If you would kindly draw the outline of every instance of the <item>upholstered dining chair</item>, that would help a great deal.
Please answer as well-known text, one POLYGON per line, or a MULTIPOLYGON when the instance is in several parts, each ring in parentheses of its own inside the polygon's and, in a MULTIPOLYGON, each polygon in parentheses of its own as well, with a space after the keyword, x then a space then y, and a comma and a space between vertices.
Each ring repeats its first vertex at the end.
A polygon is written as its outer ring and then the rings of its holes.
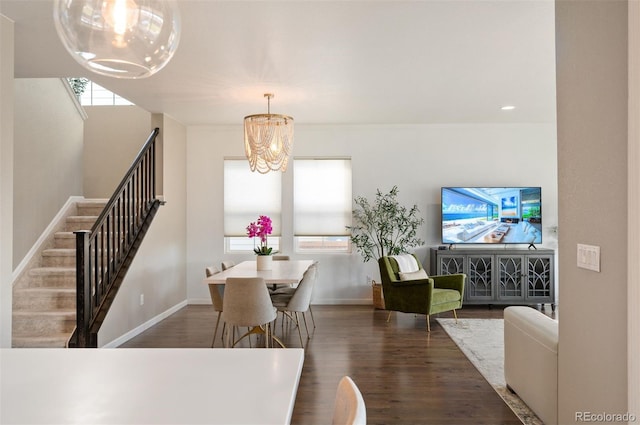
MULTIPOLYGON (((295 292, 296 288, 290 285, 282 286, 276 289, 270 290, 270 295, 283 294, 288 294, 292 295, 295 292)), ((314 329, 316 328, 315 319, 313 313, 312 305, 310 303, 308 310, 310 314, 312 323, 314 329)), ((312 265, 315 266, 316 282, 318 278, 318 263, 316 260, 312 265)), ((305 320, 306 324, 306 312, 303 313, 305 320)))
MULTIPOLYGON (((211 347, 213 348, 223 310, 224 285, 209 284, 209 290, 212 303, 214 310, 218 312, 217 318, 212 341, 211 347)), ((209 266, 211 267, 206 267, 205 271, 206 277, 210 277, 217 273, 221 271, 215 266, 209 266)), ((224 334, 225 326, 223 322, 223 327, 222 334, 224 334)))
POLYGON ((359 389, 352 379, 348 376, 344 376, 340 381, 338 385, 335 402, 332 425, 366 425, 366 405, 359 389))
POLYGON ((456 309, 461 308, 463 301, 464 286, 466 275, 462 274, 455 274, 439 276, 428 276, 415 256, 413 255, 417 264, 418 272, 408 273, 401 273, 397 260, 391 256, 385 256, 378 259, 385 305, 385 309, 389 311, 388 322, 393 311, 426 315, 427 331, 430 332, 430 315, 451 310, 457 321, 456 309))
POLYGON ((226 270, 236 265, 237 264, 233 261, 229 260, 224 260, 226 261, 222 261, 221 265, 222 269, 222 271, 226 270))
MULTIPOLYGON (((271 293, 273 293, 279 289, 291 287, 291 285, 289 284, 279 284, 275 283, 270 286, 269 291, 271 293)), ((290 256, 288 255, 273 255, 272 258, 273 261, 288 261, 290 260, 290 256)))
POLYGON ((244 278, 226 278, 225 292, 223 303, 224 314, 227 327, 227 347, 232 348, 242 339, 252 334, 265 333, 265 347, 268 347, 272 338, 282 345, 280 341, 271 334, 271 323, 277 318, 277 311, 271 301, 264 279, 260 277, 244 278), (251 327, 251 329, 235 341, 235 327, 251 327))
POLYGON ((302 279, 296 288, 292 291, 287 291, 286 293, 272 294, 271 299, 274 306, 277 310, 283 314, 283 323, 286 315, 293 319, 297 327, 300 339, 301 347, 304 347, 300 327, 299 313, 303 313, 303 318, 308 339, 310 335, 304 313, 309 309, 313 288, 315 284, 317 272, 317 265, 311 265, 304 274, 302 279))

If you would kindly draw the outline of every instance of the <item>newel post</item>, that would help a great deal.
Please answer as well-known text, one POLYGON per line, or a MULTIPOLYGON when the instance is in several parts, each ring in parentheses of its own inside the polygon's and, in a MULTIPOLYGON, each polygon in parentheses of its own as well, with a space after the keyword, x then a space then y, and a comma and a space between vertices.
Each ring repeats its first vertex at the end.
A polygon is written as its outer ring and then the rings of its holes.
POLYGON ((74 232, 76 235, 76 308, 77 315, 76 320, 76 347, 81 348, 90 346, 90 340, 89 329, 91 314, 90 270, 89 255, 89 245, 90 231, 83 230, 74 232))

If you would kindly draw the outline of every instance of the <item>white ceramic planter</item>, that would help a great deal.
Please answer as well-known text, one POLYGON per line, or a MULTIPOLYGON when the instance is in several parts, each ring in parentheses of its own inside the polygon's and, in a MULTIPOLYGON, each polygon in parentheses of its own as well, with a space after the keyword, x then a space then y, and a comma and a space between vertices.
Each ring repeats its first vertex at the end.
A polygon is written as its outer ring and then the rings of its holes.
POLYGON ((273 257, 270 255, 257 255, 257 270, 259 271, 272 270, 272 265, 273 257))

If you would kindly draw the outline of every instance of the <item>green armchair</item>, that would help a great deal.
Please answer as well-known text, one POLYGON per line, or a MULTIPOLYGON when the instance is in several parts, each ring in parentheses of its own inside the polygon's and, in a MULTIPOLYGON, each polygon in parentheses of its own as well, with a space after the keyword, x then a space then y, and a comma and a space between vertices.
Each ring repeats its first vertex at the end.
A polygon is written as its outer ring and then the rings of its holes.
MULTIPOLYGON (((385 309, 390 310, 388 322, 393 311, 398 311, 407 313, 426 314, 427 331, 430 332, 430 315, 447 311, 452 311, 457 321, 456 309, 462 308, 464 286, 466 275, 462 274, 457 274, 438 276, 431 276, 427 279, 409 280, 401 280, 397 261, 392 257, 385 256, 378 260, 380 271, 385 305, 385 309)), ((422 264, 416 259, 419 268, 422 269, 422 264)))

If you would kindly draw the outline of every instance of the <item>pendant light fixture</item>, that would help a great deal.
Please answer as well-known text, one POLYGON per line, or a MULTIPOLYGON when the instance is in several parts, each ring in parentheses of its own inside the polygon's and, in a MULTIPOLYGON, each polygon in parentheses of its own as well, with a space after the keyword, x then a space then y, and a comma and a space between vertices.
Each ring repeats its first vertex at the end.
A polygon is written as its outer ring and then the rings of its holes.
POLYGON ((99 74, 117 78, 135 79, 151 76, 165 66, 173 56, 179 44, 180 32, 180 14, 175 0, 54 0, 54 21, 56 30, 64 46, 76 61, 86 68, 99 74))
POLYGON ((257 171, 264 174, 270 171, 286 171, 287 166, 293 143, 293 128, 294 120, 291 116, 270 113, 270 100, 274 95, 268 93, 264 95, 268 102, 268 113, 245 116, 244 121, 245 153, 252 171, 257 171))

